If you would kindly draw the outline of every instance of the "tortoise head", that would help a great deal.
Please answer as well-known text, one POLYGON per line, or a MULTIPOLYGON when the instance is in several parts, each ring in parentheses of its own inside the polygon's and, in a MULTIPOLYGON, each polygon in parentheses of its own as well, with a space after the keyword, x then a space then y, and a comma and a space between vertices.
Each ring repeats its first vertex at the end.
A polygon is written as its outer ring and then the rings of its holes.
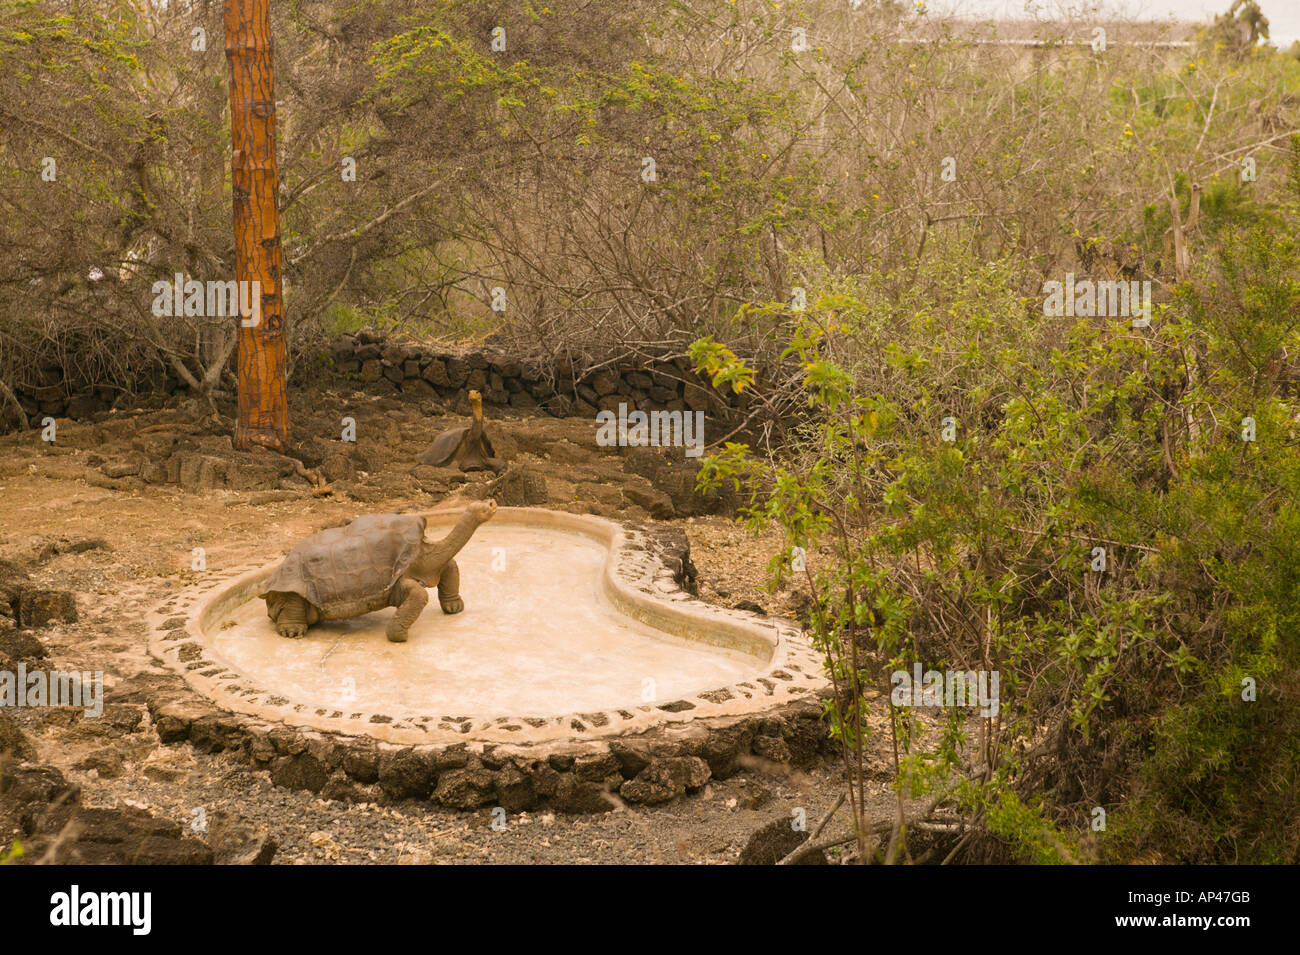
POLYGON ((479 391, 471 389, 468 393, 468 398, 470 403, 473 422, 474 433, 477 434, 481 431, 483 424, 483 416, 481 395, 479 391))
POLYGON ((436 585, 447 562, 453 558, 470 539, 479 526, 491 519, 497 511, 497 503, 494 498, 470 503, 446 537, 437 541, 424 541, 419 555, 411 565, 407 573, 427 587, 436 585))

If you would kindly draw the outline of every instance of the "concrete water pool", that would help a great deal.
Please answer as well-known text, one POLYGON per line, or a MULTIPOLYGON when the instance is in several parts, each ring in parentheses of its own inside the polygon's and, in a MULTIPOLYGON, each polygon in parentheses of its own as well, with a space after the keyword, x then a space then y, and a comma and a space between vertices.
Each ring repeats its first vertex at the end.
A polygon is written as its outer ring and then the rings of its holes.
MULTIPOLYGON (((818 658, 789 622, 707 605, 680 588, 676 569, 655 544, 653 529, 628 528, 599 518, 533 508, 502 508, 458 554, 464 612, 444 615, 434 594, 403 644, 389 643, 383 631, 393 610, 313 626, 301 640, 278 636, 258 595, 276 561, 210 590, 197 604, 184 629, 156 638, 153 653, 182 672, 192 687, 224 708, 282 722, 394 741, 494 740, 523 743, 641 731, 658 723, 749 713, 808 694, 824 683, 818 658)), ((437 538, 458 518, 460 510, 429 512, 427 538, 437 538)))

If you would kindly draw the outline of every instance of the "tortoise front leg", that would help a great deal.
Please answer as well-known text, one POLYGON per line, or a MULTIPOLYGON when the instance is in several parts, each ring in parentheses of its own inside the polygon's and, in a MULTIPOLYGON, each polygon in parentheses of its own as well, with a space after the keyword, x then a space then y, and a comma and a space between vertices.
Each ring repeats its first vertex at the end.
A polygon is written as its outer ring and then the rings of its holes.
POLYGON ((438 595, 441 608, 445 614, 455 614, 463 611, 464 603, 459 594, 459 577, 458 566, 454 560, 449 560, 442 570, 438 585, 438 595))
POLYGON ((296 594, 285 594, 278 597, 273 605, 268 605, 268 614, 272 617, 277 631, 282 637, 293 638, 302 638, 311 622, 310 605, 304 598, 296 594))
POLYGON ((428 595, 424 585, 406 576, 397 584, 397 609, 387 628, 387 639, 391 642, 407 642, 409 628, 422 612, 428 601, 428 595))

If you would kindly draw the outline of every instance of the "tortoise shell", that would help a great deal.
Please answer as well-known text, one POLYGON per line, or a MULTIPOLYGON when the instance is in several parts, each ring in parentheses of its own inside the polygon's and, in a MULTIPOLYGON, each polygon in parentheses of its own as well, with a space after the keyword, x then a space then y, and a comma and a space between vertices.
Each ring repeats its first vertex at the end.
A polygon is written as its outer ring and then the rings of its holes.
POLYGON ((467 456, 474 460, 481 458, 485 459, 494 457, 495 453, 490 441, 482 432, 479 437, 480 444, 477 455, 473 454, 474 449, 468 446, 472 425, 447 430, 438 435, 427 450, 418 457, 419 463, 439 467, 452 466, 464 443, 467 456))
POLYGON ((424 540, 426 518, 416 515, 385 514, 360 516, 346 526, 327 529, 307 538, 294 547, 270 578, 261 597, 274 593, 299 594, 329 619, 353 616, 376 609, 376 601, 382 601, 419 556, 424 540))

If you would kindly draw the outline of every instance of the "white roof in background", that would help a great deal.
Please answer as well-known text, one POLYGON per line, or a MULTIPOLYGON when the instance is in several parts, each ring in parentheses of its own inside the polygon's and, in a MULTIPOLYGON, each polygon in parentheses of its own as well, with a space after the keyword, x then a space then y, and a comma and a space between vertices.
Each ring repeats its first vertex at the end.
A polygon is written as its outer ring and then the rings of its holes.
MULTIPOLYGON (((1143 21, 1173 20, 1210 22, 1215 15, 1227 12, 1232 0, 1093 0, 1089 2, 1054 0, 924 0, 931 14, 981 18, 1052 20, 1066 14, 1074 19, 1104 19, 1119 18, 1143 21), (1086 6, 1097 12, 1088 17, 1080 16, 1079 9, 1086 6)), ((1300 38, 1300 0, 1259 0, 1261 9, 1270 23, 1270 40, 1275 45, 1283 49, 1300 38)))

